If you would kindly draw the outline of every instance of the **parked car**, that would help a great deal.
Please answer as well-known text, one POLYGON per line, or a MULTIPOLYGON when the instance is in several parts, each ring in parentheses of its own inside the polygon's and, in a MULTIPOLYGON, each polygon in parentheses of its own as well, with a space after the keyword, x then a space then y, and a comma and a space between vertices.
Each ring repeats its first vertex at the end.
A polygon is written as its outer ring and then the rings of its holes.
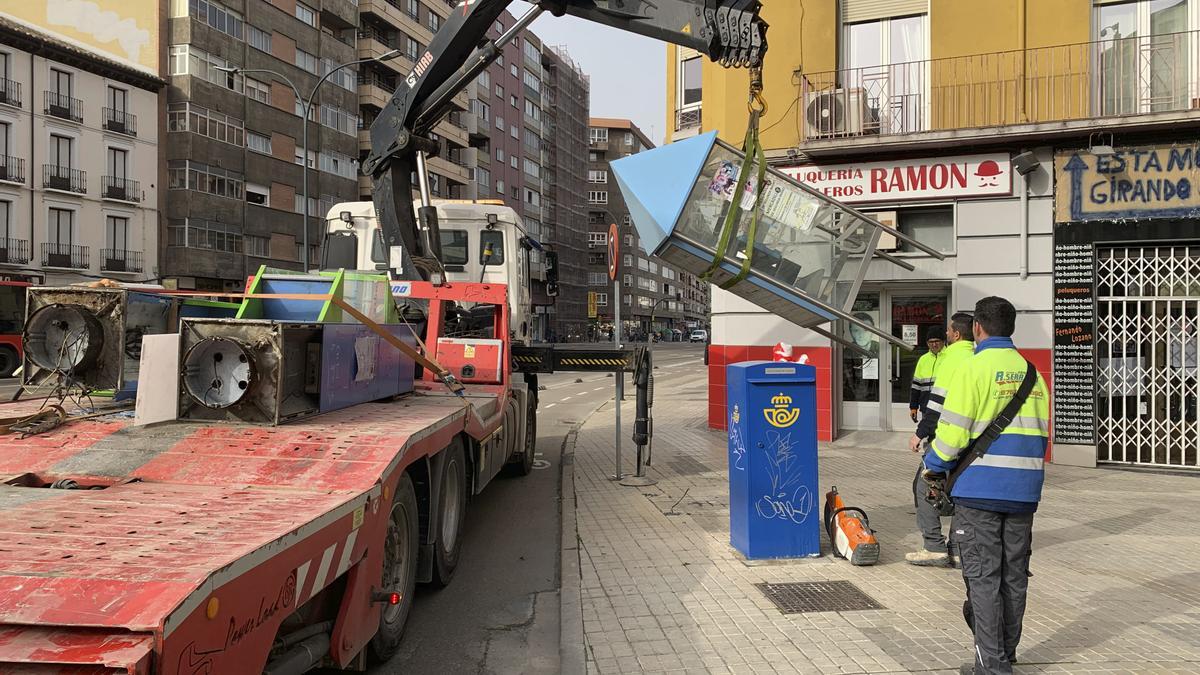
POLYGON ((689 338, 689 342, 708 342, 708 331, 701 329, 697 329, 692 331, 689 338))

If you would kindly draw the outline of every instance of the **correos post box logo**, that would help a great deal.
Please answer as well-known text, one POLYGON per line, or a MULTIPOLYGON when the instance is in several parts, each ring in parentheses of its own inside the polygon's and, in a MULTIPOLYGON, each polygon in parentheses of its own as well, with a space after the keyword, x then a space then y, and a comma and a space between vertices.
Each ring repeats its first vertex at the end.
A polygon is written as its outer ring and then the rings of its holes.
POLYGON ((767 421, 773 426, 779 428, 784 428, 789 427, 797 421, 800 413, 800 409, 791 407, 792 397, 780 393, 771 399, 772 407, 763 409, 763 413, 767 421))

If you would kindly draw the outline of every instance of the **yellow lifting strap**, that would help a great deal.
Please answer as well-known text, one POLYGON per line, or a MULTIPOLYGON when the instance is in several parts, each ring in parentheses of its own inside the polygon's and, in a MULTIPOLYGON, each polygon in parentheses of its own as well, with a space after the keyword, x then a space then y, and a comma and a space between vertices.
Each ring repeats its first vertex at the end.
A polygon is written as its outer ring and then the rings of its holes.
POLYGON ((735 276, 720 286, 726 290, 745 279, 750 271, 758 222, 762 202, 760 198, 766 174, 766 161, 759 137, 759 123, 767 107, 762 95, 761 68, 753 68, 750 72, 750 87, 748 105, 750 115, 743 145, 744 159, 735 185, 730 206, 725 216, 712 262, 701 278, 708 282, 717 270, 731 241, 738 230, 739 213, 751 172, 755 172, 752 188, 756 199, 751 207, 750 221, 747 231, 747 241, 740 270, 735 276))

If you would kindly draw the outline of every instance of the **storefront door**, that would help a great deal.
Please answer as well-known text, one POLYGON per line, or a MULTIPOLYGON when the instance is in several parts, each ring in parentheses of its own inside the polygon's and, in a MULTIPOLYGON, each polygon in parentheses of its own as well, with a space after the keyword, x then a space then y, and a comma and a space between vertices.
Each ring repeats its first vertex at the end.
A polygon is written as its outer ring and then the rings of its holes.
POLYGON ((911 352, 895 347, 881 349, 875 337, 852 327, 845 329, 847 337, 878 356, 872 359, 846 349, 842 350, 841 367, 841 428, 849 430, 905 431, 915 427, 909 416, 909 399, 913 374, 918 358, 927 351, 926 339, 931 328, 946 329, 949 292, 944 288, 902 288, 894 290, 882 288, 862 290, 851 313, 861 320, 870 322, 915 347, 911 352))

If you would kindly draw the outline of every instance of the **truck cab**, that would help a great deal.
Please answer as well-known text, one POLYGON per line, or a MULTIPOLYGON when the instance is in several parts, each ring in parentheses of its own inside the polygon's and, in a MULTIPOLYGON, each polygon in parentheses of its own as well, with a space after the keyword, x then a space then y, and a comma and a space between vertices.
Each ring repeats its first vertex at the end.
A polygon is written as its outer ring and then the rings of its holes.
MULTIPOLYGON (((530 344, 532 304, 529 251, 542 249, 541 244, 527 234, 517 213, 498 200, 434 200, 440 225, 442 256, 447 282, 497 283, 506 285, 511 319, 511 338, 515 343, 530 344)), ((368 270, 376 273, 389 270, 389 257, 372 201, 337 203, 327 212, 323 267, 368 270)), ((393 274, 392 293, 402 302, 407 293, 406 281, 393 274)))

